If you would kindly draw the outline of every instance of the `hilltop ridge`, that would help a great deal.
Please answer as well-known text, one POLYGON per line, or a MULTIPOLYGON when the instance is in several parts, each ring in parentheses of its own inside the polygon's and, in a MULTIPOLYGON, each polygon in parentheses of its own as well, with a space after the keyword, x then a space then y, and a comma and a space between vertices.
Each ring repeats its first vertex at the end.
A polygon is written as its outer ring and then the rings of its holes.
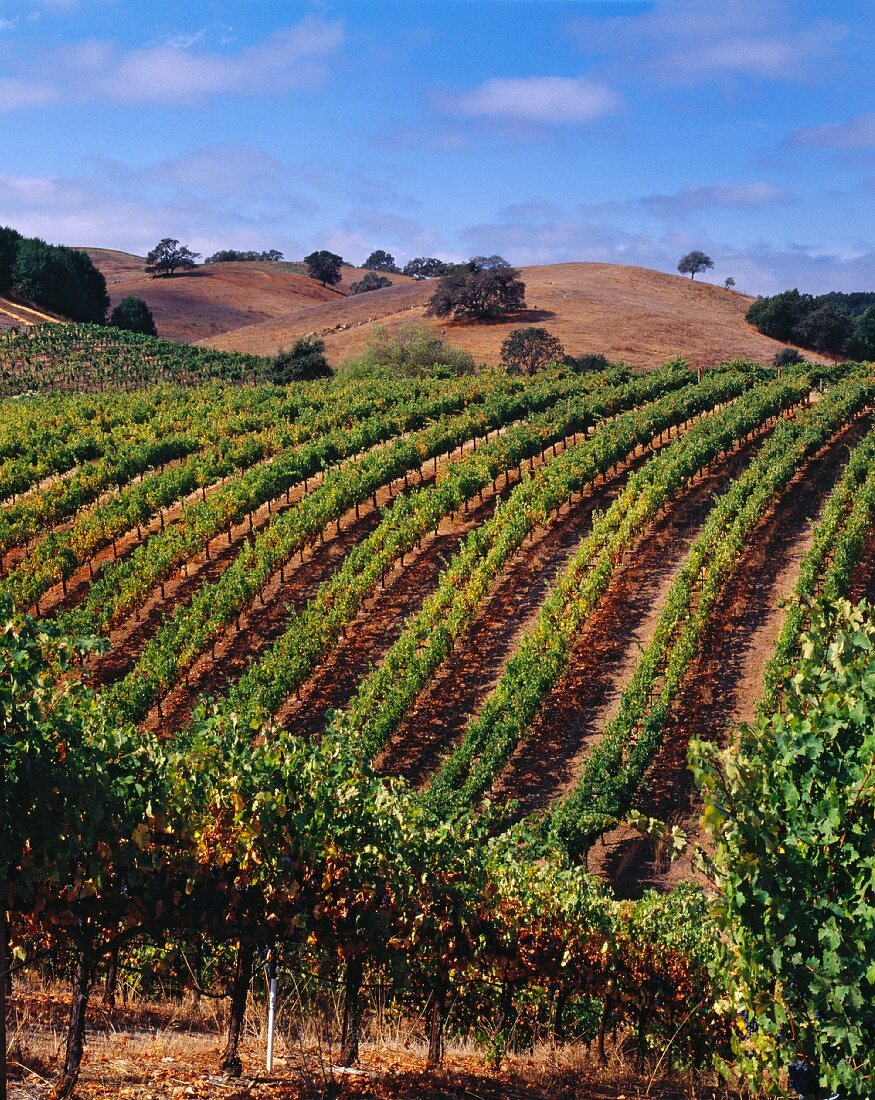
POLYGON ((151 306, 161 336, 223 350, 270 355, 302 336, 317 335, 325 341, 328 358, 335 365, 360 353, 380 326, 395 332, 408 325, 425 324, 453 345, 470 351, 478 362, 498 364, 502 340, 516 327, 539 324, 558 337, 570 355, 597 354, 649 367, 678 354, 703 367, 736 356, 769 361, 783 345, 757 332, 743 318, 753 298, 715 285, 636 266, 581 262, 521 268, 529 307, 525 314, 497 323, 446 322, 427 318, 424 311, 435 284, 392 275, 394 286, 362 295, 350 295, 349 285, 361 276, 363 269, 345 268, 338 288, 326 288, 304 275, 302 264, 253 262, 201 265, 193 273, 169 279, 154 279, 144 274, 142 258, 113 250, 85 249, 105 274, 113 304, 128 294, 137 294, 151 306))

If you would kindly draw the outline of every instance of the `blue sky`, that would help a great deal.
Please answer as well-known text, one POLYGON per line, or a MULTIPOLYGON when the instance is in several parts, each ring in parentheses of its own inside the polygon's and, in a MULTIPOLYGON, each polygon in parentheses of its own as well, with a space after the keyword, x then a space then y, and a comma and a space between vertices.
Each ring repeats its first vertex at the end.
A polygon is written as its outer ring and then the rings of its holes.
POLYGON ((574 260, 638 263, 671 271, 684 250, 700 246, 715 258, 714 281, 732 274, 741 290, 768 293, 794 284, 811 291, 875 288, 875 1, 859 0, 326 0, 297 3, 290 0, 0 0, 0 221, 54 241, 145 251, 161 236, 174 236, 204 255, 221 247, 280 248, 291 259, 325 246, 358 263, 375 247, 388 248, 401 262, 420 254, 453 258, 498 251, 519 264, 574 260))

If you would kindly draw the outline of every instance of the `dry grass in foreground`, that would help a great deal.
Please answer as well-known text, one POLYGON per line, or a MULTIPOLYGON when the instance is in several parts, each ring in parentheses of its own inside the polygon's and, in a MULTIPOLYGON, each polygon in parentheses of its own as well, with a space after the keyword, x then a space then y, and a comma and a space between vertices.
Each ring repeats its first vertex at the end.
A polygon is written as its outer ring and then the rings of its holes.
MULTIPOLYGON (((111 1010, 97 1001, 90 1009, 88 1042, 76 1095, 83 1100, 348 1100, 640 1100, 740 1100, 739 1095, 718 1085, 710 1075, 633 1077, 622 1054, 622 1040, 608 1052, 608 1065, 600 1065, 596 1053, 583 1045, 545 1046, 505 1059, 499 1072, 487 1066, 482 1051, 456 1044, 448 1049, 444 1068, 437 1072, 425 1070, 426 1046, 415 1021, 406 1032, 396 1025, 379 1033, 373 1026, 362 1048, 361 1065, 350 1071, 333 1065, 337 1050, 312 1019, 298 1020, 288 1004, 279 1021, 273 1073, 264 1071, 265 1038, 262 1006, 255 1004, 247 1019, 246 1037, 240 1048, 246 1076, 233 1081, 215 1075, 222 1039, 221 1001, 139 1001, 111 1010)), ((66 993, 33 985, 12 995, 9 1025, 10 1057, 10 1100, 44 1100, 49 1094, 62 1052, 68 1000, 66 993)))

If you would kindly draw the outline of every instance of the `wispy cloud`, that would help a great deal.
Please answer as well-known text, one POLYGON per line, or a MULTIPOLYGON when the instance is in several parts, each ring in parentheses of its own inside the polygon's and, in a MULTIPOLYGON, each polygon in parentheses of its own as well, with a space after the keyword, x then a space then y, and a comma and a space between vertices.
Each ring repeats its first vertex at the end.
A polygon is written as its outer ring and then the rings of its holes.
POLYGON ((487 80, 471 91, 443 98, 444 109, 467 117, 500 119, 552 125, 578 125, 592 122, 618 109, 622 102, 620 96, 605 85, 583 78, 549 77, 495 78, 487 80))
POLYGON ((844 121, 803 128, 790 135, 789 146, 796 148, 819 148, 853 152, 875 150, 875 111, 853 117, 844 121))
POLYGON ((309 15, 294 26, 281 29, 261 41, 234 53, 194 49, 201 36, 178 37, 174 42, 125 51, 109 41, 92 40, 61 50, 44 59, 40 69, 53 75, 36 82, 25 75, 0 81, 0 107, 6 110, 63 100, 113 102, 131 105, 152 104, 200 104, 221 96, 277 94, 320 83, 327 77, 327 62, 340 48, 345 37, 342 22, 309 15))
POLYGON ((687 187, 673 194, 643 196, 638 202, 645 211, 655 216, 669 220, 685 217, 693 212, 716 208, 746 210, 778 205, 787 205, 796 201, 792 193, 764 181, 753 181, 739 184, 721 182, 709 185, 687 187))
POLYGON ((846 35, 846 28, 834 18, 803 23, 788 0, 658 0, 649 9, 621 17, 596 19, 585 15, 571 24, 571 32, 583 50, 603 56, 622 72, 681 86, 692 86, 713 80, 756 79, 789 82, 808 81, 818 74, 846 35), (820 68, 810 68, 817 61, 820 68))
POLYGON ((679 257, 691 248, 700 247, 715 259, 714 282, 732 274, 742 292, 768 294, 795 286, 815 294, 834 289, 850 291, 868 285, 875 262, 875 243, 862 241, 856 247, 842 251, 814 244, 778 245, 766 240, 741 246, 673 227, 665 233, 634 233, 606 217, 596 221, 568 211, 559 211, 551 204, 534 200, 519 207, 514 217, 514 208, 504 209, 495 220, 471 225, 461 235, 470 252, 499 252, 518 265, 579 261, 641 265, 674 274, 679 257))

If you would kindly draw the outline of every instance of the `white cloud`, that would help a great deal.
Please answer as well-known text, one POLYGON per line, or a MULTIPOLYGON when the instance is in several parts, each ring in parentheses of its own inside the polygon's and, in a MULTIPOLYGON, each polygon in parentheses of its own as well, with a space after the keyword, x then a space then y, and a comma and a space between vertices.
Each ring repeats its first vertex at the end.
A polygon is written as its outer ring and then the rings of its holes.
POLYGON ((841 122, 808 127, 797 131, 790 137, 789 144, 796 148, 816 147, 844 151, 865 151, 875 149, 875 112, 856 116, 841 122))
POLYGON ((796 201, 792 194, 765 181, 754 181, 747 183, 737 184, 722 182, 709 185, 687 187, 674 194, 645 196, 636 202, 647 212, 668 220, 684 217, 696 211, 712 208, 739 209, 756 209, 766 206, 785 205, 796 201))
POLYGON ((793 82, 823 78, 824 66, 846 34, 845 26, 830 18, 803 25, 789 0, 656 0, 653 6, 637 15, 599 19, 584 16, 573 23, 570 31, 584 50, 607 57, 609 68, 678 86, 692 86, 712 80, 760 79, 793 82))
POLYGON ((0 82, 0 112, 28 107, 42 106, 52 102, 56 99, 56 91, 48 84, 35 81, 29 81, 11 77, 1 77, 0 82))
POLYGON ((471 91, 446 98, 443 103, 450 111, 470 117, 496 118, 552 125, 589 123, 616 110, 621 104, 621 98, 608 87, 585 78, 550 77, 500 78, 489 79, 471 91))
POLYGON ((640 265, 675 274, 678 258, 692 247, 701 248, 716 261, 712 281, 717 282, 732 274, 741 292, 769 294, 795 286, 812 293, 823 293, 832 289, 849 291, 869 288, 875 264, 875 243, 865 242, 843 253, 808 245, 776 245, 767 241, 740 247, 682 231, 656 235, 632 233, 614 223, 578 220, 566 213, 560 217, 505 217, 468 227, 461 236, 471 252, 499 252, 518 265, 581 261, 640 265))
POLYGON ((223 95, 254 95, 286 92, 320 83, 327 77, 327 60, 339 50, 345 37, 342 22, 309 15, 295 25, 279 30, 260 42, 233 53, 192 49, 197 39, 124 51, 108 41, 88 41, 56 53, 39 67, 53 74, 51 80, 36 82, 24 77, 0 82, 0 108, 10 109, 63 100, 112 102, 128 104, 199 104, 223 95))

